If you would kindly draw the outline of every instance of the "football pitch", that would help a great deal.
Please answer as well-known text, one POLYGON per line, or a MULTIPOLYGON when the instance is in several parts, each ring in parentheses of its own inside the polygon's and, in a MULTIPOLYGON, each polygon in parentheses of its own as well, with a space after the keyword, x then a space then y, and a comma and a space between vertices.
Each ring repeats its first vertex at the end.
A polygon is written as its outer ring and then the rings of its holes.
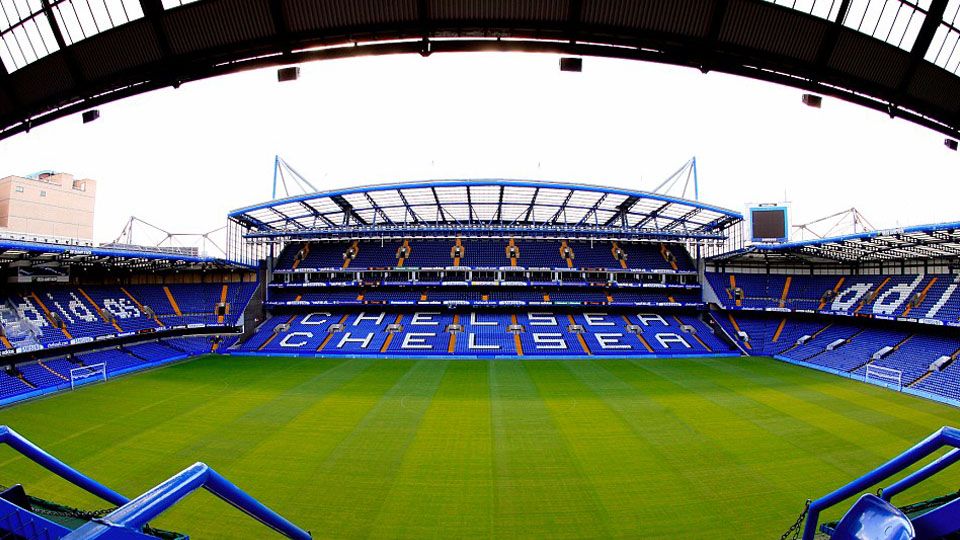
MULTIPOLYGON (((820 496, 883 462, 943 425, 960 426, 960 410, 765 358, 657 360, 486 361, 251 358, 215 356, 203 358, 0 410, 0 419, 58 457, 127 496, 135 496, 196 461, 204 461, 244 489, 319 538, 777 538, 794 521, 806 498, 820 496)), ((194 538, 270 538, 272 533, 204 491, 191 496, 152 525, 190 534, 194 538)), ((4 448, 0 452, 0 484, 23 483, 30 494, 90 509, 106 505, 4 448)), ((901 503, 956 490, 958 476, 949 474, 902 496, 901 503)))

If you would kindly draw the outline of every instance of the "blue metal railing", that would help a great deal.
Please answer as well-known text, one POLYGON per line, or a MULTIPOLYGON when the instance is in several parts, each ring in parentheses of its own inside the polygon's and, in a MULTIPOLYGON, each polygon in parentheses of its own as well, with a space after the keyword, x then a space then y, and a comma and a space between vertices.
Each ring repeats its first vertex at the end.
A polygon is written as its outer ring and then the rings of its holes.
POLYGON ((202 463, 196 463, 101 519, 92 521, 65 537, 64 540, 84 540, 100 538, 109 538, 117 528, 138 531, 150 521, 191 493, 202 487, 223 500, 277 532, 289 538, 297 540, 308 540, 312 538, 310 534, 251 497, 208 466, 202 463))
POLYGON ((7 426, 0 426, 0 443, 8 445, 24 456, 71 483, 115 505, 123 505, 129 502, 128 498, 116 492, 74 469, 40 448, 7 426))
POLYGON ((866 489, 893 476, 944 447, 952 447, 956 449, 949 452, 942 457, 883 490, 883 499, 888 500, 893 496, 941 471, 959 460, 960 454, 960 430, 950 427, 943 427, 916 445, 860 478, 812 502, 809 507, 802 538, 806 540, 813 540, 821 512, 866 489))
POLYGON ((138 532, 150 521, 174 505, 189 494, 202 487, 280 534, 295 540, 311 540, 311 535, 250 496, 205 464, 196 463, 136 498, 131 500, 74 469, 40 448, 7 426, 0 426, 0 443, 8 445, 29 459, 71 483, 119 507, 103 518, 94 520, 63 537, 73 540, 116 537, 121 529, 128 534, 138 532))

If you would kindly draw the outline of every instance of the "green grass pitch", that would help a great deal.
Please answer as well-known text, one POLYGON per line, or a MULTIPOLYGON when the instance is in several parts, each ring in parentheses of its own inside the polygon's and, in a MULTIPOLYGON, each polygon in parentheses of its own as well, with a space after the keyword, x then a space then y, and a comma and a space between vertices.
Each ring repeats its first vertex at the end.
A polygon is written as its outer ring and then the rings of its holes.
MULTIPOLYGON (((362 360, 208 357, 1 410, 0 419, 57 456, 126 495, 136 495, 196 461, 204 461, 318 538, 338 537, 411 538, 778 538, 799 512, 805 498, 819 496, 875 466, 943 425, 960 425, 958 409, 767 359, 528 361, 362 360)), ((203 491, 189 498, 154 524, 200 538, 270 538, 269 531, 203 491)), ((22 483, 35 495, 86 508, 102 508, 102 503, 4 449, 0 451, 0 484, 22 483)), ((955 474, 908 494, 903 501, 957 489, 955 474)))

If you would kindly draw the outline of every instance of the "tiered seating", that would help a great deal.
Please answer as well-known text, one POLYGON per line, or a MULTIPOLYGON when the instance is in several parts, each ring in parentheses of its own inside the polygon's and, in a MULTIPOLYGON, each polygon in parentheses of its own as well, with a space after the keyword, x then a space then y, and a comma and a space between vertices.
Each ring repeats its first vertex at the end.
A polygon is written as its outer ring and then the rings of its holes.
POLYGON ((960 401, 960 364, 954 361, 960 354, 960 338, 939 329, 899 325, 895 327, 838 322, 834 319, 804 320, 758 313, 735 312, 717 316, 717 320, 732 337, 737 334, 731 318, 750 338, 750 354, 774 355, 849 374, 855 378, 863 378, 868 365, 896 369, 902 373, 902 383, 905 387, 960 401), (940 371, 930 369, 931 365, 943 356, 954 358, 940 371), (886 346, 895 348, 884 357, 874 360, 873 355, 886 346), (796 345, 796 341, 806 334, 814 337, 802 345, 796 345), (841 339, 847 341, 832 350, 826 350, 827 346, 841 339), (772 340, 779 327, 780 331, 777 341, 772 340))
MULTIPOLYGON (((156 285, 116 286, 36 286, 26 290, 17 290, 0 297, 0 304, 10 302, 16 309, 4 311, 4 327, 24 321, 38 332, 34 339, 44 347, 59 346, 91 339, 136 332, 147 329, 162 329, 175 326, 224 324, 233 325, 239 320, 256 287, 256 283, 232 283, 227 286, 226 302, 230 305, 230 314, 221 320, 214 312, 223 295, 223 284, 172 285, 165 287, 156 285), (149 306, 158 315, 159 321, 147 315, 143 306, 149 306), (64 328, 58 328, 57 320, 62 321, 64 328), (177 306, 170 302, 167 289, 177 306), (7 321, 12 317, 19 321, 7 321)), ((27 343, 26 337, 17 343, 27 343)))
POLYGON ((65 289, 57 288, 49 288, 37 294, 48 310, 58 314, 66 324, 70 335, 75 338, 84 337, 93 337, 118 333, 114 327, 108 323, 97 313, 96 308, 89 302, 74 288, 65 289))
MULTIPOLYGON (((625 267, 613 254, 614 243, 606 241, 571 241, 566 244, 574 253, 572 267, 611 270, 632 269, 650 271, 675 271, 661 250, 661 244, 641 243, 617 243, 627 256, 625 267)), ((276 260, 276 269, 281 271, 300 270, 338 269, 344 267, 344 254, 354 242, 348 241, 310 243, 304 255, 300 255, 304 243, 294 243, 287 245, 276 260)), ((459 262, 460 266, 476 268, 497 268, 511 266, 506 249, 511 241, 503 239, 461 239, 464 254, 459 262)), ((528 268, 568 268, 567 260, 561 254, 562 241, 519 238, 513 240, 519 251, 517 266, 528 268)), ((456 265, 450 253, 457 241, 453 239, 410 239, 410 252, 403 262, 403 268, 442 268, 456 265)), ((398 251, 403 241, 358 241, 358 255, 348 264, 348 269, 390 268, 399 266, 398 251)), ((663 244, 663 250, 673 254, 677 266, 676 271, 695 272, 696 267, 685 247, 679 244, 663 244)))
POLYGON ((4 398, 26 393, 35 390, 18 378, 10 375, 4 371, 0 371, 0 398, 4 398))
POLYGON ((363 289, 334 287, 272 287, 268 301, 272 305, 361 305, 375 303, 404 305, 443 302, 494 302, 505 302, 541 305, 545 302, 568 304, 609 304, 620 305, 653 305, 678 304, 694 306, 702 304, 701 294, 698 289, 670 288, 613 288, 606 290, 594 287, 454 287, 377 286, 363 289))
POLYGON ((134 301, 121 292, 118 296, 118 287, 92 286, 84 286, 83 290, 95 303, 99 309, 111 313, 117 324, 123 331, 128 332, 158 327, 157 322, 149 317, 144 317, 134 301))
MULTIPOLYGON (((809 334, 814 337, 803 344, 791 348, 789 352, 791 358, 807 361, 813 361, 812 359, 817 356, 826 353, 826 348, 831 344, 836 342, 841 339, 848 340, 862 330, 855 325, 837 324, 829 324, 809 334)), ((848 348, 845 352, 849 352, 848 348)))
POLYGON ((170 357, 172 353, 181 352, 160 341, 153 341, 123 347, 125 351, 145 361, 151 361, 170 357))
POLYGON ((72 369, 78 366, 64 358, 56 358, 54 359, 48 359, 43 361, 43 364, 63 377, 63 379, 69 379, 71 369, 72 369))
MULTIPOLYGON (((871 356, 885 346, 894 346, 909 334, 902 332, 898 332, 880 329, 865 329, 856 334, 849 342, 831 351, 826 351, 805 361, 841 371, 852 371, 863 366, 871 360, 871 356)), ((791 352, 786 352, 785 357, 794 358, 791 352)))
POLYGON ((750 353, 756 355, 778 355, 789 349, 797 348, 796 343, 803 335, 813 335, 827 326, 828 322, 813 321, 782 317, 777 317, 759 314, 733 312, 715 318, 729 335, 736 337, 738 328, 749 336, 749 345, 750 353), (737 328, 733 326, 733 321, 737 322, 737 328))
POLYGON ((929 319, 960 325, 960 276, 946 275, 908 274, 904 275, 836 276, 737 274, 707 273, 708 281, 726 308, 741 308, 815 310, 834 314, 853 315, 871 315, 886 318, 906 318, 923 321, 929 319), (744 298, 739 304, 733 296, 733 285, 742 290, 744 298), (826 291, 835 291, 835 295, 826 301, 822 300, 826 291), (789 278, 789 287, 785 286, 789 278))
MULTIPOLYGON (((649 270, 673 270, 672 266, 664 257, 660 250, 660 246, 656 244, 628 244, 620 243, 619 245, 628 256, 627 262, 630 268, 649 270)), ((666 248, 676 257, 677 271, 695 271, 696 268, 689 254, 683 246, 670 244, 666 248)))
MULTIPOLYGON (((886 357, 871 363, 874 365, 901 370, 903 383, 908 384, 918 379, 928 371, 929 366, 941 356, 952 354, 955 350, 960 349, 960 340, 937 335, 915 335, 886 357)), ((865 366, 856 371, 862 376, 866 368, 865 366)))
POLYGON ((211 351, 212 345, 209 337, 201 336, 191 337, 170 338, 162 340, 162 343, 173 350, 183 354, 194 355, 207 353, 211 351))
MULTIPOLYGON (((30 386, 18 378, 0 370, 0 401, 7 402, 39 393, 66 389, 70 388, 70 370, 81 366, 105 363, 108 377, 153 366, 173 360, 211 352, 212 345, 211 338, 207 336, 170 338, 79 353, 73 355, 73 362, 65 358, 58 358, 20 364, 16 368, 30 384, 30 386)), ((226 341, 232 344, 236 337, 228 337, 226 341)))
POLYGON ((349 268, 354 269, 379 268, 395 267, 398 261, 396 257, 397 252, 401 246, 403 242, 396 241, 382 242, 376 241, 358 242, 359 251, 357 255, 350 263, 349 268))
POLYGON ((79 360, 85 365, 91 365, 105 362, 108 376, 114 375, 118 372, 125 371, 138 368, 143 366, 144 361, 118 348, 112 348, 91 352, 78 354, 74 357, 79 360))
POLYGON ((452 266, 451 249, 455 245, 455 241, 451 240, 412 240, 410 243, 410 255, 404 262, 404 267, 423 268, 439 268, 452 266))
POLYGON ((350 354, 377 355, 384 353, 408 356, 451 353, 464 356, 490 356, 625 355, 730 354, 732 349, 724 339, 713 334, 709 326, 694 316, 684 315, 587 313, 561 314, 550 312, 453 312, 429 311, 407 312, 386 310, 355 312, 331 310, 304 314, 274 316, 262 324, 253 337, 240 347, 239 351, 281 354, 324 355, 350 354), (459 324, 463 331, 448 332, 448 325, 459 324), (514 324, 522 326, 520 334, 511 333, 510 328, 514 324), (398 325, 393 333, 389 332, 390 325, 398 325), (331 333, 332 325, 343 325, 331 333), (582 335, 572 330, 579 327, 583 330, 582 335))
POLYGON ((924 352, 925 357, 932 355, 951 356, 952 362, 940 371, 933 371, 912 383, 912 387, 918 390, 932 393, 956 400, 960 400, 960 365, 958 365, 957 358, 960 354, 960 347, 955 343, 947 341, 942 348, 930 349, 924 352), (957 346, 953 352, 945 352, 952 346, 957 346))
MULTIPOLYGON (((522 266, 536 268, 564 268, 568 267, 566 259, 561 256, 560 247, 560 242, 553 242, 529 240, 516 240, 515 245, 519 248, 520 256, 518 263, 522 266)), ((505 259, 506 241, 501 246, 494 242, 486 243, 484 245, 491 245, 490 249, 498 249, 501 259, 505 259)), ((580 267, 580 262, 576 258, 577 254, 574 250, 574 267, 580 267)))
POLYGON ((64 378, 37 363, 23 364, 19 366, 20 373, 35 387, 42 387, 55 386, 64 382, 64 378))
POLYGON ((576 267, 585 268, 591 268, 615 270, 622 269, 620 262, 613 257, 612 244, 609 242, 569 242, 568 245, 573 251, 575 255, 574 263, 576 267))

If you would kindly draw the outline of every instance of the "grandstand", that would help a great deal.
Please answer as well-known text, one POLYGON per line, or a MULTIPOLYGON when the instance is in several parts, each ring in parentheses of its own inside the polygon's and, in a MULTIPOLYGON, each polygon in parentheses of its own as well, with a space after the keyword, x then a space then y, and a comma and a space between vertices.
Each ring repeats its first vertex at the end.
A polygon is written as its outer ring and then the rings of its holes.
POLYGON ((590 186, 510 181, 452 181, 375 186, 339 192, 311 194, 238 210, 229 217, 252 244, 281 245, 267 281, 266 305, 270 316, 238 350, 244 354, 450 356, 469 358, 487 357, 690 356, 738 354, 736 348, 704 312, 696 263, 687 247, 726 239, 725 231, 741 221, 738 213, 695 202, 649 193, 604 189, 590 186))
MULTIPOLYGON (((946 223, 790 242, 787 233, 762 237, 777 243, 747 243, 742 214, 682 196, 577 184, 510 180, 440 180, 360 187, 281 198, 229 213, 225 259, 202 257, 194 247, 134 246, 129 234, 99 247, 84 239, 0 233, 0 443, 21 455, 3 461, 0 495, 0 539, 188 538, 153 525, 205 538, 262 538, 267 528, 290 538, 386 538, 800 538, 813 540, 817 531, 834 540, 954 538, 960 529, 955 479, 931 480, 960 459, 960 421, 960 223, 946 223), (202 487, 230 504, 215 509, 188 494, 202 487), (861 495, 844 515, 829 510, 861 495), (870 471, 838 489, 838 477, 870 471), (890 503, 909 487, 910 505, 890 503), (260 523, 237 520, 237 508, 260 523)), ((692 1, 218 0, 2 1, 0 10, 0 141, 80 111, 85 124, 100 117, 96 107, 119 99, 229 73, 369 55, 518 51, 547 54, 567 72, 585 56, 651 61, 777 83, 804 92, 803 103, 819 108, 822 95, 845 100, 942 134, 953 151, 960 136, 960 2, 953 0, 712 0, 692 1)), ((299 67, 278 72, 280 82, 298 78, 299 67)))
POLYGON ((0 247, 1 270, 10 284, 0 294, 0 358, 6 363, 0 378, 0 405, 72 388, 72 371, 82 367, 105 364, 105 374, 110 377, 200 355, 234 343, 244 327, 244 313, 259 286, 251 268, 220 260, 136 250, 130 247, 119 249, 5 240, 0 247))
MULTIPOLYGON (((900 393, 960 406, 958 254, 960 231, 951 223, 792 243, 744 245, 741 214, 699 202, 665 195, 576 184, 502 180, 446 181, 378 185, 290 197, 236 210, 229 215, 229 260, 114 246, 99 247, 9 241, 0 254, 8 284, 0 296, 0 405, 85 387, 72 395, 129 387, 134 395, 152 391, 136 381, 156 381, 172 398, 153 393, 153 401, 184 414, 205 399, 223 426, 234 426, 232 396, 253 408, 239 421, 250 434, 307 418, 298 414, 313 407, 313 390, 342 404, 371 399, 391 404, 370 427, 376 439, 336 443, 314 430, 320 445, 346 444, 343 455, 376 455, 381 464, 343 462, 340 466, 390 470, 415 425, 394 429, 423 406, 427 388, 458 377, 446 415, 461 415, 462 392, 490 399, 489 408, 459 422, 514 414, 514 391, 528 403, 549 403, 556 423, 586 401, 583 420, 592 423, 598 399, 630 421, 664 456, 680 435, 672 426, 679 416, 689 423, 706 411, 701 430, 722 430, 732 416, 762 414, 761 426, 796 421, 769 393, 835 413, 862 398, 884 403, 900 393), (99 382, 202 356, 207 358, 104 385, 99 382), (279 391, 281 400, 257 409, 261 396, 279 391), (647 392, 645 405, 634 409, 637 389, 647 392), (488 363, 438 361, 512 359, 509 363, 488 363), (177 392, 182 384, 192 385, 191 398, 177 392), (825 395, 807 385, 831 385, 825 395)), ((362 536, 371 527, 361 511, 352 522, 336 511, 318 517, 312 509, 297 518, 321 521, 333 536, 362 536)), ((702 447, 742 475, 720 449, 748 459, 742 452, 770 443, 766 431, 737 445, 717 433, 718 446, 702 447)), ((662 469, 662 455, 640 468, 605 472, 615 478, 657 468, 660 491, 677 481, 682 462, 662 469)), ((364 505, 387 488, 367 481, 350 485, 352 504, 364 505)), ((655 535, 679 524, 683 537, 696 536, 697 523, 670 518, 643 530, 655 535)), ((190 524, 215 535, 227 534, 224 520, 202 525, 190 524)), ((302 492, 318 483, 284 468, 302 492)), ((538 523, 538 533, 571 531, 548 520, 538 523)), ((224 434, 218 444, 249 444, 252 439, 224 434)), ((450 528, 466 535, 484 535, 472 525, 450 528)), ((301 455, 286 439, 274 441, 286 453, 301 455)), ((784 486, 782 508, 795 504, 793 492, 784 486)), ((764 531, 780 529, 784 518, 778 513, 764 531)), ((684 445, 699 447, 701 439, 683 435, 684 445)), ((555 434, 538 439, 537 445, 556 444, 555 434)), ((160 415, 149 426, 177 421, 160 415)), ((806 452, 823 463, 814 443, 806 452)), ((472 493, 469 489, 446 493, 447 498, 472 493)), ((625 454, 602 463, 630 462, 625 454)), ((514 440, 498 442, 520 452, 514 440)), ((596 510, 572 505, 591 517, 596 510)), ((855 407, 850 416, 869 414, 855 407)))
POLYGON ((844 376, 883 384, 867 376, 872 367, 890 370, 902 377, 902 391, 958 404, 960 371, 953 363, 960 354, 960 343, 953 329, 960 327, 960 301, 957 256, 960 252, 960 233, 955 222, 887 231, 876 231, 803 242, 752 246, 721 254, 708 260, 704 293, 726 312, 716 320, 752 354, 762 354, 844 376))

